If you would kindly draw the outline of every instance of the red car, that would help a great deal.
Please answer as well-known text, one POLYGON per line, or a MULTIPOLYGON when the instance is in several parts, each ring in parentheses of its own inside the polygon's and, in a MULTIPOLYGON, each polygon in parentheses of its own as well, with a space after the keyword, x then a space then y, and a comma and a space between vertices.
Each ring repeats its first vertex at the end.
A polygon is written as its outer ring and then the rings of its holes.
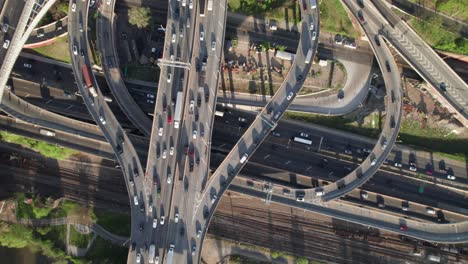
POLYGON ((306 0, 303 0, 303 10, 307 10, 307 7, 306 0))
POLYGON ((167 122, 169 125, 172 124, 172 116, 168 115, 167 120, 167 122))
POLYGON ((408 229, 408 227, 406 225, 402 224, 400 226, 400 230, 405 231, 409 230, 408 229))

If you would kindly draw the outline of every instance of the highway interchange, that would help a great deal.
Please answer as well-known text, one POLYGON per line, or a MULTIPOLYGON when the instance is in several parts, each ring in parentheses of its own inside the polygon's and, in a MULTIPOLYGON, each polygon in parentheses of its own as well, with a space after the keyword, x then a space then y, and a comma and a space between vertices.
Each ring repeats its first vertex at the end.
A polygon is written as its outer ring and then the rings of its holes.
MULTIPOLYGON (((317 29, 319 21, 318 13, 308 8, 301 25, 301 38, 293 66, 281 88, 257 117, 215 172, 209 177, 209 154, 205 151, 210 147, 215 104, 218 73, 207 77, 205 88, 199 91, 197 74, 200 55, 209 53, 206 67, 209 74, 218 72, 224 39, 225 3, 219 3, 210 14, 219 19, 224 17, 224 24, 216 25, 198 17, 199 10, 196 1, 191 9, 184 6, 182 14, 194 13, 188 16, 192 27, 185 32, 185 37, 176 52, 184 51, 177 60, 190 61, 190 71, 162 65, 162 69, 171 69, 172 82, 167 81, 169 72, 162 70, 154 114, 154 119, 147 168, 145 174, 133 144, 106 103, 93 74, 91 80, 97 92, 96 97, 87 89, 82 71, 83 64, 92 69, 88 54, 87 30, 81 31, 79 25, 87 29, 88 2, 76 1, 76 11, 70 12, 68 27, 71 55, 77 46, 78 53, 72 56, 72 65, 79 90, 89 111, 113 149, 123 169, 127 185, 132 214, 132 246, 129 252, 129 263, 133 263, 137 254, 142 253, 143 262, 146 262, 148 240, 159 238, 159 256, 163 259, 169 243, 175 243, 177 263, 186 262, 198 262, 204 236, 211 216, 221 196, 231 182, 276 124, 291 102, 301 85, 311 64, 303 63, 308 50, 317 48, 317 42, 311 41, 309 25, 312 21, 317 29), (167 113, 175 110, 163 110, 164 104, 169 105, 175 91, 184 91, 184 112, 182 125, 176 134, 174 126, 167 126, 167 113), (167 224, 155 232, 140 232, 143 230, 151 230, 154 219, 150 200, 159 210, 159 216, 166 211, 167 224), (189 191, 183 195, 176 195, 184 192, 193 159, 201 162, 192 173, 197 175, 197 182, 189 184, 189 191), (165 159, 154 159, 159 145, 163 148, 174 146, 174 154, 165 159), (190 105, 193 101, 197 102, 197 111, 201 114, 197 122, 190 105), (165 141, 158 141, 156 134, 163 125, 165 141), (167 181, 168 170, 173 171, 172 185, 160 184, 167 181), (198 106, 197 97, 208 92, 207 100, 198 106), (202 29, 212 34, 206 34, 207 41, 198 41, 202 29), (154 181, 162 187, 160 200, 156 192, 157 188, 153 188, 154 181), (188 158, 182 151, 185 145, 190 145, 188 158), (180 224, 176 223, 175 217, 180 212, 183 217, 180 224), (195 242, 198 230, 202 231, 199 243, 195 242), (195 211, 186 205, 195 200, 195 211), (178 235, 182 223, 185 228, 182 237, 178 235), (133 203, 135 195, 140 202, 139 206, 133 203), (185 78, 183 82, 178 82, 183 73, 185 78), (200 139, 189 143, 188 138, 200 139)), ((272 186, 271 191, 271 201, 298 202, 303 199, 307 206, 340 197, 362 184, 372 176, 386 159, 396 139, 398 132, 401 114, 401 84, 392 55, 385 45, 376 45, 374 37, 369 37, 370 42, 382 70, 387 89, 387 110, 392 114, 387 120, 380 138, 369 156, 361 165, 342 180, 319 188, 293 191, 292 197, 285 197, 282 187, 272 186)), ((2 86, 3 93, 2 109, 23 120, 76 135, 76 127, 65 125, 72 122, 66 118, 37 108, 16 97, 2 86), (29 107, 38 111, 17 111, 29 107)), ((172 1, 165 40, 168 48, 163 55, 167 60, 174 51, 172 45, 174 32, 179 33, 180 26, 174 18, 178 2, 172 1)), ((448 236, 454 232, 459 234, 451 238, 450 242, 462 242, 466 233, 466 221, 455 225, 440 225, 433 231, 448 236)), ((399 232, 400 218, 386 219, 384 214, 377 214, 367 217, 377 226, 399 232)), ((119 74, 113 75, 110 71, 119 64, 106 65, 105 70, 112 91, 125 88, 119 74)), ((362 26, 368 36, 378 35, 381 20, 372 21, 372 16, 367 17, 362 26)), ((109 8, 104 8, 108 21, 101 19, 103 30, 110 33, 109 39, 113 39, 112 16, 113 1, 109 1, 109 8)), ((413 235, 432 240, 428 226, 408 221, 411 230, 421 230, 413 235)), ((138 118, 133 119, 133 109, 123 109, 137 127, 143 127, 138 118)), ((97 139, 95 129, 83 129, 82 135, 97 139)), ((355 15, 359 7, 355 2, 347 1, 347 6, 355 15)), ((16 47, 16 52, 8 52, 4 57, 8 60, 18 57, 19 51, 16 47)), ((102 46, 107 42, 105 32, 98 37, 102 46)), ((362 223, 362 219, 350 216, 348 220, 362 223)), ((13 65, 5 67, 3 63, 2 71, 10 72, 13 65)), ((334 203, 326 203, 329 211, 334 203)), ((20 41, 18 36, 10 45, 20 41)), ((117 56, 111 52, 106 58, 117 56)), ((24 44, 27 38, 21 36, 21 40, 24 44)), ((134 107, 135 102, 130 101, 129 106, 134 107)), ((25 34, 29 34, 33 28, 29 28, 25 34)), ((123 104, 125 99, 116 100, 123 104)))

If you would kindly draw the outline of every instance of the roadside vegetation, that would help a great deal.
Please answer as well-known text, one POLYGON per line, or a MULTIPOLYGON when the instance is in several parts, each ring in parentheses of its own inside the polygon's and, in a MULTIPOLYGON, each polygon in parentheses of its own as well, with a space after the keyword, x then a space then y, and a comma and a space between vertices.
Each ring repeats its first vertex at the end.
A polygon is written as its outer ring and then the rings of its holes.
POLYGON ((437 49, 444 51, 460 54, 468 55, 468 39, 464 38, 458 33, 453 33, 448 31, 443 28, 442 23, 442 19, 439 17, 430 17, 425 19, 414 19, 410 21, 410 24, 414 30, 418 33, 419 36, 431 46, 437 49))
POLYGON ((351 37, 356 37, 358 34, 357 30, 354 28, 348 15, 345 9, 339 0, 327 0, 325 1, 321 1, 319 5, 320 11, 320 26, 322 30, 328 32, 332 33, 345 35, 351 37))
POLYGON ((252 0, 228 0, 228 5, 229 11, 259 18, 273 19, 279 21, 287 21, 292 22, 294 19, 297 23, 301 20, 300 13, 300 6, 298 5, 296 0, 266 0, 262 1, 252 0))
POLYGON ((76 230, 73 226, 70 226, 70 237, 69 237, 71 246, 72 245, 74 245, 80 248, 86 248, 91 240, 92 240, 93 234, 93 233, 86 234, 82 234, 77 231, 76 230))
POLYGON ((0 140, 11 143, 18 144, 24 147, 37 151, 43 155, 47 157, 58 159, 67 159, 72 155, 78 153, 77 151, 67 148, 62 147, 57 145, 50 144, 43 141, 40 141, 3 131, 0 131, 0 140))
POLYGON ((69 0, 58 0, 48 11, 38 24, 37 28, 51 23, 55 21, 57 21, 64 17, 68 15, 69 4, 69 0))
POLYGON ((112 263, 126 263, 128 255, 128 248, 124 247, 121 247, 114 245, 98 236, 94 241, 92 246, 88 252, 85 258, 92 261, 89 262, 98 264, 105 263, 103 264, 112 263))
POLYGON ((117 235, 124 236, 130 236, 130 226, 131 220, 129 214, 121 214, 100 209, 99 210, 95 209, 94 214, 96 217, 96 223, 100 225, 108 231, 117 235))
POLYGON ((45 219, 58 218, 65 217, 73 215, 82 214, 85 208, 77 203, 67 200, 62 200, 55 208, 54 205, 55 201, 50 198, 46 198, 39 196, 33 196, 28 194, 22 193, 17 193, 16 196, 17 204, 16 211, 16 215, 17 219, 45 219))
POLYGON ((125 78, 139 80, 151 82, 157 82, 159 78, 160 72, 159 68, 157 67, 146 66, 136 65, 126 65, 123 70, 123 74, 125 78))
POLYGON ((128 9, 129 24, 133 25, 140 29, 147 28, 151 23, 151 13, 150 8, 146 7, 130 7, 129 11, 128 9))
MULTIPOLYGON (((424 150, 440 154, 453 159, 461 161, 466 161, 468 140, 457 136, 456 134, 450 133, 450 130, 444 128, 428 127, 422 128, 420 123, 403 118, 398 140, 403 144, 424 150)), ((334 128, 343 131, 350 132, 375 139, 379 138, 380 132, 377 127, 380 127, 379 122, 384 122, 384 119, 380 119, 377 115, 370 117, 375 120, 366 123, 368 124, 359 123, 355 120, 348 119, 342 116, 325 116, 306 113, 290 112, 285 112, 285 117, 289 119, 325 126, 325 127, 334 128), (375 126, 368 125, 373 122, 375 126)))
POLYGON ((32 49, 32 50, 41 55, 48 58, 68 63, 71 63, 71 59, 69 49, 68 40, 68 36, 64 36, 62 37, 57 37, 55 43, 45 46, 37 48, 32 49))
POLYGON ((419 4, 424 6, 429 9, 431 9, 437 12, 440 12, 448 16, 464 21, 468 21, 468 5, 466 0, 415 0, 408 0, 411 2, 419 4))

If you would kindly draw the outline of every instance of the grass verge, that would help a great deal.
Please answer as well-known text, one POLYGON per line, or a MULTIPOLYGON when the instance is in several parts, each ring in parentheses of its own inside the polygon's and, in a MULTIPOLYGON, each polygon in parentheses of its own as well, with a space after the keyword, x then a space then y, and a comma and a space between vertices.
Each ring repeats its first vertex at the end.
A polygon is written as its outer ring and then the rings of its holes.
POLYGON ((62 36, 64 37, 58 37, 56 38, 56 42, 50 45, 32 49, 32 50, 41 55, 45 57, 64 62, 69 63, 71 63, 71 59, 69 49, 68 41, 68 37, 66 36, 62 36))
POLYGON ((18 144, 24 147, 37 151, 46 157, 57 159, 67 159, 72 155, 78 153, 77 151, 67 148, 62 147, 57 145, 50 144, 43 141, 40 141, 33 139, 21 136, 4 131, 0 131, 0 140, 7 142, 12 143, 18 144))
POLYGON ((320 2, 319 6, 320 10, 320 27, 325 31, 333 33, 337 33, 342 34, 353 37, 357 37, 358 33, 354 28, 348 15, 346 11, 339 0, 326 0, 320 2))
POLYGON ((86 248, 91 240, 93 236, 93 234, 92 233, 88 234, 81 234, 72 226, 70 226, 70 237, 69 237, 71 246, 72 245, 74 245, 80 248, 86 248))
POLYGON ((107 211, 100 209, 94 209, 94 213, 96 216, 96 223, 100 225, 108 231, 117 235, 124 236, 130 236, 130 215, 126 214, 121 214, 107 211))
MULTIPOLYGON (((458 138, 455 134, 451 134, 449 130, 442 128, 428 127, 422 128, 420 123, 403 118, 400 129, 399 138, 405 145, 431 152, 460 161, 465 162, 468 154, 468 139, 458 138)), ((325 126, 375 139, 379 137, 380 132, 377 128, 373 128, 369 126, 359 125, 357 121, 348 119, 342 116, 324 116, 305 113, 291 112, 286 112, 285 117, 289 119, 325 126)), ((378 128, 378 116, 375 116, 377 126, 378 128)))

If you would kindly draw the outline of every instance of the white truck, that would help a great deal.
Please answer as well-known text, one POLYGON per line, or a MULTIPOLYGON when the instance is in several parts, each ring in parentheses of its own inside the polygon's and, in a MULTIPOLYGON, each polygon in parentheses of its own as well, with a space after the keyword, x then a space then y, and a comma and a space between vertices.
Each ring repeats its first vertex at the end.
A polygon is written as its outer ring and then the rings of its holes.
POLYGON ((213 7, 213 0, 208 0, 207 10, 210 11, 212 11, 213 7))
POLYGON ((50 130, 40 129, 40 134, 43 135, 47 136, 52 137, 56 135, 55 132, 49 131, 50 130))
POLYGON ((177 95, 176 103, 175 107, 176 107, 175 111, 174 120, 174 128, 178 129, 180 124, 182 111, 183 101, 183 92, 178 92, 177 95))
POLYGON ((313 49, 309 49, 307 54, 306 56, 305 63, 308 64, 309 64, 312 58, 313 51, 311 50, 313 49))
POLYGON ((166 263, 168 264, 172 264, 172 262, 174 251, 175 246, 174 244, 170 244, 170 246, 168 252, 167 259, 166 263))
POLYGON ((155 245, 153 244, 151 244, 149 248, 149 257, 148 259, 149 263, 154 263, 155 251, 155 245))

